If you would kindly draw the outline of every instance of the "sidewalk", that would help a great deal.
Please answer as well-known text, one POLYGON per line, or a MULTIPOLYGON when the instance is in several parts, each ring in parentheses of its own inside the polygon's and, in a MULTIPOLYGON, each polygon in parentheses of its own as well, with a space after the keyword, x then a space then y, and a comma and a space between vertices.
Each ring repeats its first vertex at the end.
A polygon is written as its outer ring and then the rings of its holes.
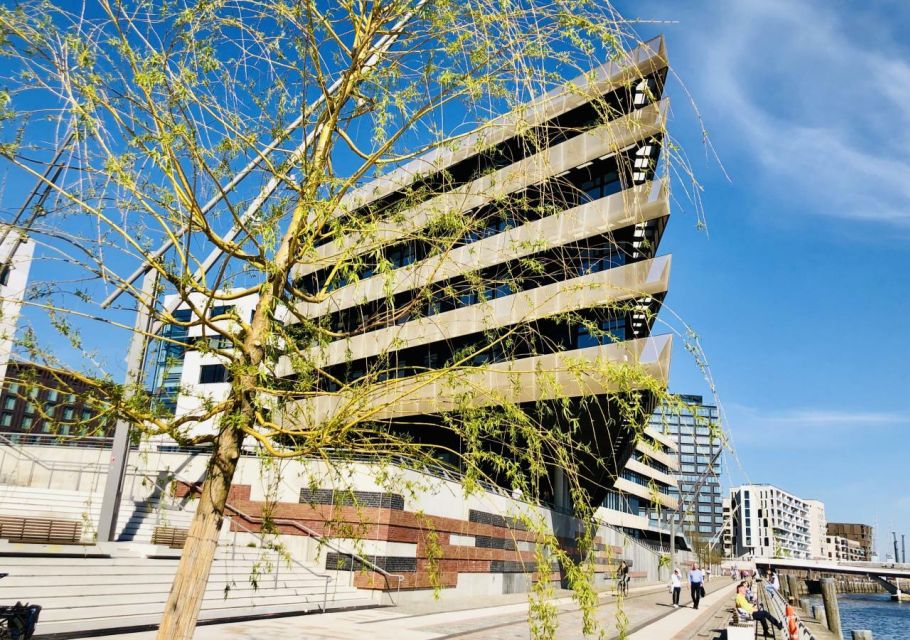
MULTIPOLYGON (((285 640, 432 640, 529 640, 528 605, 525 595, 521 601, 491 606, 476 606, 433 611, 424 606, 396 608, 392 607, 315 615, 253 620, 242 622, 202 626, 197 629, 194 640, 258 640, 262 638, 281 638, 285 640)), ((732 592, 732 583, 718 579, 708 585, 708 594, 698 612, 686 606, 674 610, 669 604, 669 598, 665 586, 639 587, 623 600, 620 615, 615 598, 605 594, 595 612, 596 621, 609 639, 619 636, 618 621, 625 619, 624 626, 631 640, 669 640, 692 624, 698 625, 711 615, 712 605, 728 600, 732 592)), ((582 615, 571 598, 559 598, 552 601, 558 610, 559 628, 556 636, 562 640, 587 640, 582 633, 582 615)), ((152 640, 155 636, 154 631, 114 635, 127 640, 152 640)), ((486 603, 495 602, 494 598, 486 598, 486 603)))

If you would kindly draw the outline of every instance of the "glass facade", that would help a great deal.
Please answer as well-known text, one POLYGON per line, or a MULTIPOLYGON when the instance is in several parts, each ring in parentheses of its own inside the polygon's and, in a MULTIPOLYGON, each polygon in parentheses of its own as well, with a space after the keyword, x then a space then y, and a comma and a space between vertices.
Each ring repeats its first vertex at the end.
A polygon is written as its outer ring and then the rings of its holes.
POLYGON ((685 514, 683 519, 687 529, 697 531, 701 536, 709 539, 719 534, 723 525, 723 509, 720 479, 722 464, 719 414, 716 406, 705 404, 701 395, 679 395, 674 406, 663 405, 656 410, 650 420, 651 426, 676 440, 680 466, 678 481, 679 489, 669 488, 669 494, 679 499, 680 508, 685 514))

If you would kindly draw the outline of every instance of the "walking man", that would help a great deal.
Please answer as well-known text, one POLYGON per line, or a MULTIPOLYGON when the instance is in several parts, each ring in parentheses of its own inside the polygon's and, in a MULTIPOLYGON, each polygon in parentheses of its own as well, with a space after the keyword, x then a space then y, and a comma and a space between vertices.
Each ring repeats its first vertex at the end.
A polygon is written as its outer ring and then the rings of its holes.
POLYGON ((691 568, 688 574, 688 578, 690 586, 690 591, 694 609, 698 610, 700 600, 702 596, 703 590, 704 575, 697 563, 693 563, 691 568))

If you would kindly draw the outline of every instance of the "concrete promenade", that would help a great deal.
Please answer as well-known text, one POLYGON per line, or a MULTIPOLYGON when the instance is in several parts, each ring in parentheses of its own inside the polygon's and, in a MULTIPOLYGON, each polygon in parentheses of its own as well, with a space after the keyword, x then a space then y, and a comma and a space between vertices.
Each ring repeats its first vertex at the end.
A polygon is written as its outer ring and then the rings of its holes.
MULTIPOLYGON (((284 640, 447 640, 456 638, 466 640, 529 640, 527 595, 491 597, 464 602, 442 612, 431 604, 371 609, 315 615, 278 618, 202 626, 197 629, 194 640, 249 640, 265 638, 280 638, 284 640)), ((708 594, 697 611, 689 607, 685 586, 681 609, 672 609, 666 586, 635 587, 621 605, 627 636, 630 640, 689 640, 721 608, 730 605, 734 594, 732 581, 716 577, 708 586, 708 594)), ((559 628, 556 636, 562 640, 587 640, 581 630, 581 614, 570 598, 561 597, 553 601, 559 612, 559 628)), ((608 638, 619 637, 617 601, 613 596, 604 594, 596 612, 596 619, 608 638)), ((108 636, 132 640, 149 640, 155 637, 154 631, 108 636)))

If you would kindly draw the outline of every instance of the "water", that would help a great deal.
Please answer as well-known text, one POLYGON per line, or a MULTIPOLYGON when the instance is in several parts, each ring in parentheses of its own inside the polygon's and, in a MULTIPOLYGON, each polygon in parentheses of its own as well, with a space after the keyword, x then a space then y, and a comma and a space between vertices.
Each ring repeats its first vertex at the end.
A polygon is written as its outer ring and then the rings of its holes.
POLYGON ((893 602, 887 594, 842 594, 838 598, 841 620, 845 639, 850 640, 852 630, 872 630, 874 640, 910 640, 910 603, 893 602))

